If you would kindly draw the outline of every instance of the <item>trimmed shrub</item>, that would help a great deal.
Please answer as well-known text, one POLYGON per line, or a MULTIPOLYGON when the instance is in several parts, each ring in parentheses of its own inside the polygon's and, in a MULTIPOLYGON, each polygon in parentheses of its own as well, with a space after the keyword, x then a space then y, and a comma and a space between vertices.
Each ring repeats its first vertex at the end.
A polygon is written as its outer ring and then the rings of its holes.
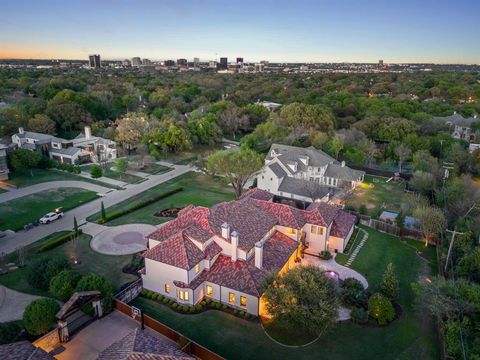
POLYGON ((206 304, 208 305, 212 302, 211 299, 207 298, 205 301, 206 304))
POLYGON ((238 315, 239 311, 236 309, 234 309, 233 313, 234 315, 238 315))
POLYGON ((63 270, 70 269, 70 264, 68 260, 62 257, 42 257, 32 262, 27 268, 27 280, 30 285, 38 289, 45 290, 49 289, 51 279, 63 270))
POLYGON ((155 294, 157 295, 155 297, 157 301, 162 301, 163 299, 163 295, 159 294, 155 294))
POLYGON ((90 173, 91 177, 95 179, 98 178, 102 177, 103 173, 103 172, 102 168, 98 165, 94 164, 94 166, 93 164, 90 170, 90 173))
POLYGON ((198 312, 202 310, 203 309, 203 305, 200 303, 196 305, 195 306, 197 312, 198 310, 198 312))
POLYGON ((171 305, 175 303, 172 299, 169 299, 169 303, 168 301, 169 305, 171 305))
POLYGON ((55 300, 46 298, 42 298, 32 302, 27 306, 23 315, 23 324, 28 333, 35 336, 43 334, 47 332, 52 328, 56 321, 55 317, 56 313, 60 310, 60 306, 55 300))
POLYGON ((101 224, 105 223, 125 215, 142 208, 172 195, 184 190, 182 186, 177 186, 171 190, 158 194, 149 199, 143 200, 133 204, 132 206, 122 209, 111 211, 98 221, 101 224))
MULTIPOLYGON (((109 313, 112 309, 113 294, 113 290, 112 286, 108 280, 101 276, 92 272, 91 274, 85 275, 80 279, 74 291, 90 291, 95 290, 100 291, 101 295, 103 298, 102 304, 104 313, 109 313)), ((86 312, 91 312, 91 305, 89 305, 86 312)))
POLYGON ((203 306, 206 306, 207 304, 208 303, 204 300, 203 300, 199 303, 203 306))
POLYGON ((354 307, 351 312, 351 319, 353 322, 362 324, 367 322, 368 320, 368 312, 362 308, 354 307))
MULTIPOLYGON (((41 246, 39 248, 37 251, 39 253, 47 251, 57 247, 71 240, 75 233, 76 232, 72 231, 67 233, 61 234, 52 238, 41 246)), ((78 235, 82 235, 82 231, 80 228, 78 231, 78 235)))
POLYGON ((328 260, 332 258, 332 254, 328 251, 321 251, 319 255, 320 258, 326 260, 328 260))
POLYGON ((165 305, 166 304, 169 302, 169 299, 165 297, 165 299, 164 297, 162 301, 165 305))
POLYGON ((80 274, 70 270, 63 270, 52 278, 50 282, 49 291, 53 296, 63 301, 67 300, 71 297, 74 292, 77 285, 81 277, 80 274))
POLYGON ((16 342, 22 340, 22 327, 16 322, 7 322, 5 323, 0 323, 0 345, 16 342))
POLYGON ((391 301, 380 293, 374 293, 370 298, 368 304, 368 310, 369 314, 372 318, 376 319, 379 325, 385 325, 392 321, 394 317, 395 313, 391 301))
POLYGON ((341 285, 342 290, 341 297, 343 304, 349 307, 361 307, 366 308, 368 301, 368 297, 366 292, 361 282, 354 278, 346 278, 341 285))
POLYGON ((197 310, 195 306, 190 306, 189 308, 189 312, 192 313, 198 312, 197 311, 197 310))
POLYGON ((240 311, 239 314, 240 317, 244 317, 245 316, 245 312, 244 311, 240 311))
POLYGON ((222 306, 222 310, 226 310, 227 309, 227 305, 223 304, 222 306))
POLYGON ((221 309, 222 304, 218 302, 215 303, 215 308, 217 309, 221 309))
POLYGON ((178 304, 174 302, 175 303, 171 304, 171 307, 174 309, 176 309, 178 305, 178 304))

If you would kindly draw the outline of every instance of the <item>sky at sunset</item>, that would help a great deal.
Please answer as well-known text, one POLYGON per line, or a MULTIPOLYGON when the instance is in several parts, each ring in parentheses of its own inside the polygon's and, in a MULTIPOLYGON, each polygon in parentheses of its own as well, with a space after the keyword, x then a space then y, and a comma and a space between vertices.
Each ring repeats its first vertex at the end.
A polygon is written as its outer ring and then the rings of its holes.
POLYGON ((138 56, 155 60, 199 57, 202 61, 226 56, 230 59, 240 56, 251 62, 260 60, 296 62, 375 62, 379 59, 393 62, 480 63, 479 0, 404 0, 400 1, 380 0, 254 1, 246 0, 242 1, 96 0, 69 1, 35 0, 11 1, 0 0, 0 58, 85 59, 92 53, 100 53, 103 59, 122 59, 138 56))

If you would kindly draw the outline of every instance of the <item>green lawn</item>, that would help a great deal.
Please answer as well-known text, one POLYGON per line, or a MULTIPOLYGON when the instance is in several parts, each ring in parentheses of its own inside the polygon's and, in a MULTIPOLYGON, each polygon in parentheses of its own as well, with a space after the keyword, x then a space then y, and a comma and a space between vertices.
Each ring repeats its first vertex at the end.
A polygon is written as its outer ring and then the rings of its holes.
POLYGON ((58 207, 62 207, 65 212, 78 206, 95 199, 97 196, 95 192, 77 188, 57 188, 43 191, 5 202, 0 204, 0 230, 8 230, 6 229, 17 230, 23 228, 24 225, 37 220, 47 213, 53 211, 58 207))
MULTIPOLYGON (((133 275, 123 273, 121 269, 130 262, 132 255, 118 256, 103 255, 94 251, 90 248, 91 235, 83 234, 77 240, 77 248, 76 253, 81 262, 79 265, 72 266, 74 270, 84 274, 93 272, 101 275, 108 279, 113 285, 116 291, 120 289, 121 285, 136 279, 133 275)), ((26 280, 26 274, 29 263, 34 259, 41 257, 63 256, 70 259, 75 253, 71 243, 64 244, 54 249, 41 253, 37 253, 38 248, 52 237, 60 233, 55 233, 30 245, 26 249, 26 267, 5 275, 0 276, 0 284, 19 291, 42 296, 48 296, 48 293, 31 287, 26 280)), ((16 254, 13 253, 8 256, 8 261, 16 261, 16 254)))
POLYGON ((213 152, 219 150, 224 149, 222 146, 218 145, 214 147, 203 145, 196 145, 190 150, 184 151, 176 153, 161 153, 157 160, 160 160, 179 165, 185 165, 190 164, 196 161, 199 155, 203 156, 207 156, 213 152))
MULTIPOLYGON (((285 348, 271 341, 265 334, 260 324, 243 320, 219 311, 209 311, 195 315, 185 315, 176 313, 165 306, 140 297, 134 300, 133 304, 144 309, 147 314, 153 316, 174 329, 227 358, 244 359, 335 359, 339 360, 350 359, 439 359, 439 354, 434 327, 425 315, 417 312, 413 306, 414 296, 409 284, 416 280, 422 271, 430 272, 430 268, 415 253, 415 248, 421 248, 421 243, 403 243, 397 238, 369 229, 370 237, 351 266, 366 276, 373 291, 378 289, 382 274, 388 263, 393 262, 399 278, 401 293, 399 301, 403 309, 403 315, 387 327, 364 327, 348 321, 339 324, 310 346, 299 348, 285 348)), ((424 254, 426 258, 434 261, 434 248, 428 248, 424 254)))
MULTIPOLYGON (((106 209, 107 215, 109 211, 116 210, 148 198, 161 191, 167 191, 179 185, 183 187, 183 191, 177 193, 140 209, 109 222, 105 225, 113 226, 131 223, 138 223, 159 224, 170 220, 170 218, 162 218, 154 216, 154 213, 169 207, 182 207, 190 204, 201 205, 209 207, 217 203, 234 199, 234 194, 232 188, 225 185, 218 179, 207 176, 199 173, 189 172, 145 191, 109 208, 106 209)), ((98 221, 100 214, 96 213, 88 218, 89 221, 98 221)))
POLYGON ((32 177, 29 172, 10 172, 9 177, 8 183, 16 186, 19 188, 34 185, 40 183, 53 181, 72 180, 79 181, 83 181, 95 184, 109 188, 122 189, 119 187, 115 186, 93 179, 87 178, 70 173, 53 169, 49 170, 41 169, 34 169, 33 172, 34 176, 32 177))
POLYGON ((384 210, 398 213, 401 209, 402 199, 404 195, 405 183, 404 181, 396 182, 391 181, 387 183, 388 178, 366 175, 364 181, 356 188, 352 197, 347 200, 347 206, 359 211, 361 206, 365 206, 368 215, 374 217, 378 217, 384 210))
MULTIPOLYGON (((131 184, 140 182, 145 181, 145 178, 140 177, 133 175, 125 173, 121 173, 117 171, 112 170, 111 167, 115 165, 113 163, 109 163, 104 169, 102 166, 103 174, 101 174, 105 177, 131 184)), ((93 165, 85 165, 81 167, 82 171, 89 173, 93 165)))
POLYGON ((155 175, 157 174, 161 174, 172 170, 172 168, 164 166, 157 164, 153 164, 140 169, 138 170, 141 172, 143 172, 155 175))

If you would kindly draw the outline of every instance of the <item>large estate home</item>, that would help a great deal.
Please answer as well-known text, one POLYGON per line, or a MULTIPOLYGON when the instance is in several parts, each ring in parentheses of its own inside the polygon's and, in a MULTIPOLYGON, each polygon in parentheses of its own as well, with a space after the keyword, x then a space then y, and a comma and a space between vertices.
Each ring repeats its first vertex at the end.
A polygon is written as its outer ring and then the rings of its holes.
POLYGON ((476 115, 466 118, 454 111, 453 115, 448 116, 444 117, 435 117, 434 120, 445 122, 450 128, 451 133, 452 137, 456 139, 463 140, 473 143, 477 142, 476 135, 474 131, 472 131, 471 126, 473 123, 479 121, 476 115))
POLYGON ((265 159, 265 165, 257 175, 257 187, 278 196, 293 199, 310 202, 320 199, 327 201, 339 188, 348 189, 354 189, 364 179, 365 172, 346 167, 345 162, 339 162, 324 152, 311 147, 307 148, 301 148, 287 145, 273 144, 270 149, 265 159))
POLYGON ((12 135, 12 141, 19 148, 38 151, 47 156, 62 163, 77 164, 92 162, 98 162, 102 160, 109 160, 117 158, 116 145, 114 141, 92 135, 90 127, 86 126, 83 132, 73 139, 68 140, 51 135, 27 131, 20 127, 17 134, 12 135))
POLYGON ((302 210, 283 204, 272 202, 273 195, 257 188, 249 191, 238 200, 217 204, 211 208, 189 205, 180 211, 177 218, 169 222, 148 236, 148 250, 144 251, 145 267, 142 277, 144 288, 174 299, 181 303, 193 305, 205 298, 209 298, 256 315, 265 314, 262 298, 265 280, 270 273, 283 273, 301 259, 302 252, 316 254, 324 250, 342 252, 352 234, 356 218, 338 207, 324 202, 312 203, 307 209, 302 210))

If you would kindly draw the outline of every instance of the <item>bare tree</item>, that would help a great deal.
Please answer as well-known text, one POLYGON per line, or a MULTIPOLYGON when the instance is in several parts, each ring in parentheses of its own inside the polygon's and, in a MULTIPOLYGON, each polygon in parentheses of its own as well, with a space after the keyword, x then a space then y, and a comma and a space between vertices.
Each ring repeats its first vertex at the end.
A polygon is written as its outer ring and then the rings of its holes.
POLYGON ((446 220, 444 215, 440 208, 434 207, 424 205, 416 208, 413 213, 415 217, 419 220, 421 229, 423 233, 426 247, 428 245, 429 241, 434 240, 437 245, 437 249, 439 244, 438 237, 446 228, 446 220))
POLYGON ((402 165, 406 159, 407 160, 411 155, 411 151, 410 148, 406 145, 402 143, 400 143, 400 144, 396 146, 394 151, 397 156, 398 156, 399 160, 399 171, 401 174, 402 170, 402 165))
POLYGON ((223 130, 227 132, 231 133, 234 139, 236 138, 236 134, 242 129, 244 129, 248 126, 249 120, 248 116, 245 114, 243 114, 239 108, 235 106, 231 106, 226 109, 220 113, 219 118, 220 125, 223 130))

